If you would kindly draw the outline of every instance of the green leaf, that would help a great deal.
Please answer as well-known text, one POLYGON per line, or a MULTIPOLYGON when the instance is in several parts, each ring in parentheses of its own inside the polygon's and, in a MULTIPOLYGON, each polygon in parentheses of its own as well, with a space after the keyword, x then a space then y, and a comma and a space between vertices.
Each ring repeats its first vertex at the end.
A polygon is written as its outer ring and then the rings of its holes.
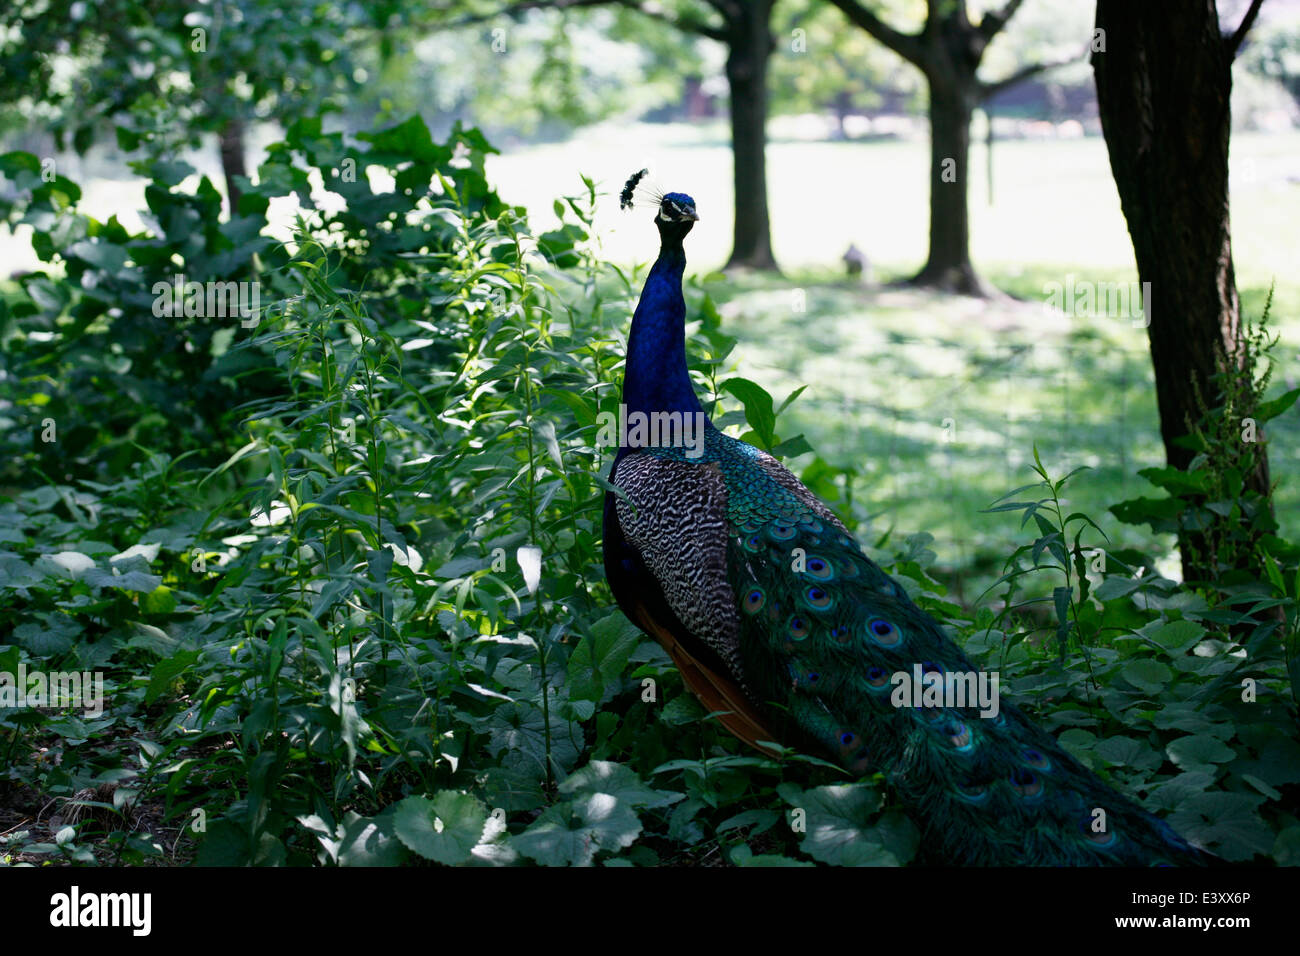
POLYGON ((1292 826, 1278 834, 1272 849, 1272 855, 1278 866, 1294 867, 1300 866, 1300 826, 1292 826))
POLYGON ((123 574, 98 568, 93 566, 85 571, 81 578, 85 583, 95 587, 105 587, 147 594, 156 590, 162 583, 163 578, 133 570, 123 574))
POLYGON ((770 454, 777 458, 787 458, 794 457, 815 451, 802 433, 792 438, 780 442, 769 449, 770 454))
POLYGON ((546 866, 589 866, 597 853, 606 850, 615 852, 632 844, 643 828, 632 809, 610 794, 595 793, 549 807, 522 833, 510 838, 509 844, 520 853, 546 866))
POLYGON ((1282 800, 1282 793, 1262 780, 1251 774, 1247 773, 1242 775, 1242 779, 1271 800, 1282 800))
POLYGON ((73 244, 63 251, 64 256, 78 259, 103 271, 115 274, 124 270, 128 256, 126 250, 123 246, 106 242, 98 239, 87 239, 73 244))
POLYGON ((1057 619, 1056 638, 1060 655, 1064 656, 1067 640, 1073 623, 1069 616, 1069 607, 1073 591, 1068 587, 1058 586, 1053 589, 1053 599, 1057 619))
POLYGON ((177 600, 173 591, 168 587, 161 585, 150 592, 142 594, 140 601, 140 609, 147 614, 171 614, 176 610, 177 600))
POLYGON ((641 641, 640 631, 621 612, 615 611, 593 624, 588 635, 579 641, 568 661, 569 692, 572 698, 590 700, 600 704, 613 697, 631 654, 641 641))
POLYGON ((1121 736, 1115 736, 1099 741, 1093 749, 1095 753, 1110 764, 1133 767, 1139 769, 1156 769, 1163 761, 1161 755, 1149 746, 1132 738, 1121 736))
POLYGON ((1232 760, 1237 756, 1236 752, 1209 734, 1197 734, 1176 739, 1167 745, 1166 750, 1172 762, 1185 770, 1209 769, 1213 764, 1224 763, 1232 760))
POLYGON ((684 794, 657 790, 645 784, 635 772, 628 767, 617 763, 605 761, 591 761, 588 765, 574 772, 559 787, 559 792, 566 795, 585 795, 597 793, 609 794, 628 806, 640 808, 656 808, 670 805, 686 798, 684 794))
POLYGON ((1300 388, 1293 389, 1274 399, 1259 403, 1256 408, 1254 418, 1259 422, 1268 421, 1282 414, 1294 404, 1300 396, 1300 388))
POLYGON ((1136 525, 1145 523, 1151 525, 1154 530, 1163 530, 1166 523, 1174 522, 1185 505, 1176 498, 1157 499, 1141 497, 1113 505, 1108 510, 1123 523, 1136 525))
POLYGON ((220 819, 210 823, 199 847, 196 862, 198 866, 232 867, 249 865, 251 857, 248 835, 243 828, 226 819, 220 819))
POLYGON ((743 403, 747 422, 757 435, 763 448, 768 449, 775 443, 775 414, 772 396, 760 386, 746 378, 734 377, 722 383, 722 389, 731 393, 743 403))
POLYGON ((1174 673, 1167 665, 1148 659, 1129 659, 1121 668, 1122 677, 1143 692, 1156 694, 1173 679, 1174 673))
POLYGON ((1097 742, 1096 736, 1088 731, 1077 727, 1067 729, 1059 734, 1058 741, 1070 754, 1089 766, 1093 766, 1091 759, 1091 753, 1097 742))
POLYGON ((1199 642, 1206 633, 1206 628, 1197 622, 1185 620, 1163 622, 1155 621, 1145 626, 1137 633, 1171 652, 1184 651, 1193 644, 1199 642))
POLYGON ((806 383, 792 391, 776 410, 776 415, 779 415, 805 391, 809 387, 806 383))
POLYGON ((1185 702, 1166 702, 1156 710, 1151 720, 1158 729, 1165 730, 1175 729, 1194 734, 1209 731, 1217 725, 1197 708, 1196 704, 1185 702))
POLYGON ((752 809, 737 814, 718 824, 717 832, 722 833, 732 829, 743 829, 751 826, 755 828, 750 835, 753 836, 762 833, 781 822, 781 815, 774 811, 765 809, 752 809))
POLYGON ((398 804, 394 817, 394 829, 397 836, 408 848, 424 857, 446 865, 465 863, 482 838, 489 814, 483 804, 472 795, 455 791, 441 791, 432 800, 419 796, 407 797, 398 804))
POLYGON ((1242 793, 1208 792, 1189 796, 1168 818, 1168 822, 1184 837, 1208 848, 1229 861, 1246 861, 1258 853, 1267 853, 1272 849, 1275 839, 1274 833, 1259 817, 1256 808, 1265 798, 1255 795, 1242 793))
MULTIPOLYGON (((495 755, 500 755, 501 764, 507 768, 535 775, 539 779, 545 776, 547 755, 545 730, 547 726, 541 708, 526 701, 496 705, 486 725, 490 736, 489 751, 495 755)), ((552 708, 549 721, 551 745, 550 758, 555 766, 564 772, 576 762, 583 739, 581 726, 565 719, 557 712, 558 708, 552 708)))
POLYGON ((14 628, 13 637, 16 642, 34 656, 40 658, 48 658, 66 653, 72 649, 76 639, 84 629, 82 625, 69 616, 56 612, 49 612, 39 616, 39 622, 29 621, 14 628))
POLYGON ((863 784, 846 784, 820 787, 805 791, 789 783, 778 786, 778 792, 792 808, 790 820, 797 832, 803 827, 801 849, 817 860, 833 865, 856 866, 900 866, 911 860, 920 837, 910 823, 896 817, 873 819, 883 802, 878 790, 863 784))
POLYGON ((340 866, 355 867, 393 866, 401 863, 404 855, 401 845, 390 831, 391 819, 374 819, 362 817, 350 811, 345 817, 342 835, 338 845, 337 858, 340 866))
POLYGON ((1156 486, 1175 495, 1186 493, 1203 493, 1207 491, 1210 477, 1209 473, 1203 470, 1195 471, 1187 471, 1169 466, 1140 469, 1138 473, 1156 486))
POLYGON ((805 860, 796 860, 776 854, 767 854, 755 855, 747 845, 742 844, 733 848, 730 855, 733 864, 738 867, 816 867, 813 862, 805 860))
POLYGON ((1276 562, 1271 555, 1265 554, 1264 559, 1265 570, 1270 583, 1273 585, 1277 593, 1283 595, 1287 593, 1286 586, 1281 571, 1276 562))
POLYGON ((360 133, 357 138, 372 144, 374 154, 385 153, 398 157, 404 162, 440 164, 450 158, 450 149, 434 143, 427 127, 420 115, 414 115, 404 122, 377 133, 360 133))
POLYGON ((196 651, 182 650, 172 656, 159 661, 152 669, 145 697, 145 703, 153 703, 163 693, 169 689, 176 677, 193 667, 200 660, 200 654, 196 651))
POLYGON ((43 554, 38 558, 36 566, 49 572, 79 580, 86 571, 95 567, 95 561, 87 555, 73 551, 65 551, 51 554, 43 554))
POLYGON ((564 463, 560 447, 557 440, 554 422, 547 420, 542 420, 535 423, 536 431, 542 442, 547 453, 562 473, 564 468, 564 463))
POLYGON ((1100 585, 1093 592, 1097 599, 1104 602, 1133 593, 1141 587, 1142 583, 1139 579, 1125 577, 1118 575, 1107 575, 1100 585))
POLYGON ((1152 790, 1149 801, 1156 806, 1168 810, 1174 809, 1182 804, 1191 796, 1205 793, 1214 783, 1214 774, 1200 771, 1182 773, 1152 790))

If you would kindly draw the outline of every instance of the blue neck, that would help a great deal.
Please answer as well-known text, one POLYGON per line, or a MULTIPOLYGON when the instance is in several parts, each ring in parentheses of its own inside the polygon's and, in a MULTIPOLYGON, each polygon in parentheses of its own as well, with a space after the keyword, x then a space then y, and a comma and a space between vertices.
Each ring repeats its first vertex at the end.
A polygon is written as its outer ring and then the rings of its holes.
POLYGON ((665 236, 665 241, 647 279, 632 322, 625 368, 623 399, 629 413, 678 412, 689 413, 702 412, 688 373, 684 341, 685 309, 682 281, 686 259, 680 238, 665 236))

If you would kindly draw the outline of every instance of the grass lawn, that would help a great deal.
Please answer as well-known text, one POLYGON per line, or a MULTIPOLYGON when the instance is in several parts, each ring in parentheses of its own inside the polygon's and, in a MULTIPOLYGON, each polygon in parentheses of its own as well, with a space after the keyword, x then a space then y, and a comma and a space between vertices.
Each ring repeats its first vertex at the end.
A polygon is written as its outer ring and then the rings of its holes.
MULTIPOLYGON (((1150 545, 1148 530, 1120 525, 1104 509, 1123 498, 1157 493, 1135 472, 1163 461, 1145 328, 1127 317, 1051 314, 1044 304, 1049 282, 1133 283, 1138 277, 1102 140, 1004 142, 995 145, 993 203, 988 202, 985 150, 975 150, 971 200, 973 257, 983 275, 1022 301, 979 301, 844 282, 837 262, 850 241, 869 254, 877 281, 918 269, 926 254, 927 143, 774 143, 768 155, 774 251, 786 274, 782 277, 738 276, 709 286, 740 345, 739 369, 781 398, 805 382, 811 386, 789 410, 782 435, 803 431, 827 460, 858 475, 855 493, 879 530, 928 531, 937 537, 935 549, 969 599, 990 574, 1017 543, 1017 517, 979 513, 1001 494, 1033 479, 1027 467, 1035 443, 1053 473, 1088 464, 1071 485, 1071 506, 1092 514, 1118 545, 1150 545)), ((663 187, 693 194, 704 217, 688 241, 689 267, 703 274, 721 265, 731 245, 730 155, 723 140, 641 127, 615 135, 588 135, 576 144, 545 146, 494 158, 488 171, 506 198, 527 204, 539 224, 551 224, 550 199, 582 170, 610 192, 597 224, 608 257, 626 262, 653 259, 657 242, 646 211, 619 213, 615 197, 624 177, 641 165, 649 165, 663 187)), ((1271 283, 1276 283, 1271 325, 1283 333, 1274 391, 1297 385, 1296 344, 1300 339, 1300 135, 1233 137, 1232 208, 1236 275, 1247 315, 1258 317, 1271 283)), ((1300 425, 1295 409, 1269 429, 1279 517, 1291 536, 1300 535, 1296 462, 1300 425)), ((1170 541, 1161 541, 1168 555, 1161 569, 1178 576, 1170 541)))
MULTIPOLYGON (((741 372, 782 397, 804 382, 811 386, 788 412, 782 434, 804 431, 826 459, 858 476, 854 494, 877 528, 934 533, 941 564, 986 579, 999 560, 1020 540, 1012 517, 979 513, 998 495, 1031 479, 1026 465, 1035 444, 1056 474, 1083 463, 1092 467, 1072 484, 1072 505, 1096 516, 1118 544, 1150 543, 1143 530, 1123 527, 1103 513, 1116 500, 1153 492, 1135 471, 1162 461, 1145 330, 1128 318, 1052 315, 1045 307, 1045 286, 1053 282, 1130 283, 1136 280, 1131 247, 1101 139, 996 143, 991 203, 984 147, 974 149, 970 198, 973 258, 984 275, 1016 298, 988 302, 881 288, 880 282, 918 269, 926 252, 928 145, 923 141, 848 143, 775 141, 767 157, 774 249, 784 276, 734 276, 708 285, 741 346, 735 355, 741 372), (873 283, 844 282, 838 260, 851 241, 871 259, 873 283)), ((620 213, 616 195, 628 173, 648 165, 658 186, 692 193, 703 217, 687 244, 691 270, 702 277, 723 264, 732 242, 731 157, 723 127, 634 126, 590 128, 568 143, 528 147, 490 159, 488 175, 507 200, 527 205, 538 230, 552 227, 554 197, 582 192, 580 172, 595 178, 606 193, 596 221, 604 256, 621 263, 648 262, 658 246, 648 210, 620 213)), ((1276 283, 1272 326, 1284 335, 1274 390, 1297 385, 1296 344, 1300 338, 1300 135, 1236 134, 1232 148, 1232 214, 1236 273, 1247 315, 1258 316, 1271 283, 1276 283)), ((1295 409, 1269 431, 1280 518, 1291 536, 1300 536, 1296 463, 1300 427, 1295 409)), ((136 225, 141 182, 83 178, 86 212, 136 225)), ((24 237, 2 236, 0 260, 35 268, 24 237)), ((190 159, 211 176, 214 157, 204 153, 190 159)))

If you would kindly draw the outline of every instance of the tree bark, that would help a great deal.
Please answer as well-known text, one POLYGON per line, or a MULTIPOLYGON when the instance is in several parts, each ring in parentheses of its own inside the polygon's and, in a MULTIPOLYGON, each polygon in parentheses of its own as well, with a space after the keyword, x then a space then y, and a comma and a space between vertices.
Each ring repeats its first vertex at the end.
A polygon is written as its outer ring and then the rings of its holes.
POLYGON ((229 206, 229 217, 236 218, 241 191, 235 180, 235 176, 246 177, 245 150, 245 128, 242 118, 230 118, 219 132, 220 153, 229 206))
POLYGON ((989 294, 989 290, 976 273, 970 258, 968 202, 970 127, 974 110, 979 101, 979 83, 972 68, 968 71, 935 61, 927 71, 930 98, 929 117, 931 126, 929 250, 926 265, 909 283, 958 293, 980 296, 989 294))
MULTIPOLYGON (((1104 32, 1105 49, 1092 55, 1102 125, 1113 174, 1133 244, 1140 280, 1150 283, 1150 296, 1145 305, 1161 429, 1168 465, 1185 470, 1196 453, 1177 443, 1200 417, 1199 393, 1208 407, 1215 408, 1218 393, 1211 379, 1240 335, 1240 309, 1231 254, 1228 190, 1232 45, 1221 35, 1215 0, 1186 0, 1174 3, 1135 3, 1130 0, 1098 0, 1096 26, 1104 32)), ((1217 578, 1212 555, 1205 555, 1201 535, 1183 534, 1179 542, 1185 580, 1208 581, 1217 578)), ((1267 458, 1248 481, 1253 489, 1267 494, 1267 458)))
POLYGON ((734 4, 735 15, 728 18, 728 54, 725 71, 729 85, 735 198, 733 250, 725 268, 741 267, 769 270, 777 268, 771 249, 765 154, 766 150, 767 86, 768 63, 773 44, 769 24, 773 0, 734 4))
POLYGON ((852 22, 922 71, 928 81, 931 134, 930 195, 930 244, 926 265, 905 283, 978 296, 990 296, 994 291, 977 276, 969 252, 968 190, 970 125, 974 110, 986 97, 1055 64, 1034 64, 997 83, 985 84, 976 76, 987 46, 1021 7, 1023 0, 1008 0, 1002 7, 986 11, 977 25, 970 22, 965 0, 927 0, 927 19, 920 33, 905 33, 885 24, 863 0, 830 0, 852 22))

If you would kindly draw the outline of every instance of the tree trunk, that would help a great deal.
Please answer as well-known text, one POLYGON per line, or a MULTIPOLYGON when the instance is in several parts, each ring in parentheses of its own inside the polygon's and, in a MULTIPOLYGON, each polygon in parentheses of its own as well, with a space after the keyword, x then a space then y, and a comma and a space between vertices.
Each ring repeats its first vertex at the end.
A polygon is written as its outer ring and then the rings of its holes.
POLYGON ((245 127, 241 118, 231 118, 226 122, 219 134, 221 160, 229 206, 229 217, 236 218, 241 191, 235 181, 235 176, 246 177, 245 152, 245 127))
POLYGON ((740 14, 730 22, 726 73, 730 89, 730 115, 734 172, 735 208, 733 250, 726 266, 776 270, 776 265, 771 249, 765 158, 766 138, 768 60, 773 46, 768 23, 773 0, 736 4, 740 14))
MULTIPOLYGON (((1198 390, 1208 407, 1215 407, 1218 394, 1211 380, 1226 349, 1240 337, 1239 303, 1232 261, 1229 221, 1228 164, 1232 54, 1221 34, 1214 0, 1173 3, 1135 3, 1130 0, 1098 0, 1096 26, 1104 32, 1105 49, 1092 55, 1102 125, 1113 174, 1134 248, 1140 279, 1151 286, 1145 305, 1161 429, 1168 465, 1186 470, 1195 452, 1176 443, 1199 418, 1198 390)), ((1208 581, 1217 578, 1212 555, 1205 555, 1199 535, 1183 535, 1179 544, 1185 580, 1208 581)), ((1250 480, 1251 488, 1267 493, 1267 459, 1250 480)))
POLYGON ((973 68, 967 75, 953 64, 934 63, 927 73, 930 98, 929 113, 931 127, 929 253, 926 265, 909 283, 968 295, 985 296, 990 291, 976 274, 970 258, 968 203, 970 128, 973 112, 979 101, 979 89, 973 68))

